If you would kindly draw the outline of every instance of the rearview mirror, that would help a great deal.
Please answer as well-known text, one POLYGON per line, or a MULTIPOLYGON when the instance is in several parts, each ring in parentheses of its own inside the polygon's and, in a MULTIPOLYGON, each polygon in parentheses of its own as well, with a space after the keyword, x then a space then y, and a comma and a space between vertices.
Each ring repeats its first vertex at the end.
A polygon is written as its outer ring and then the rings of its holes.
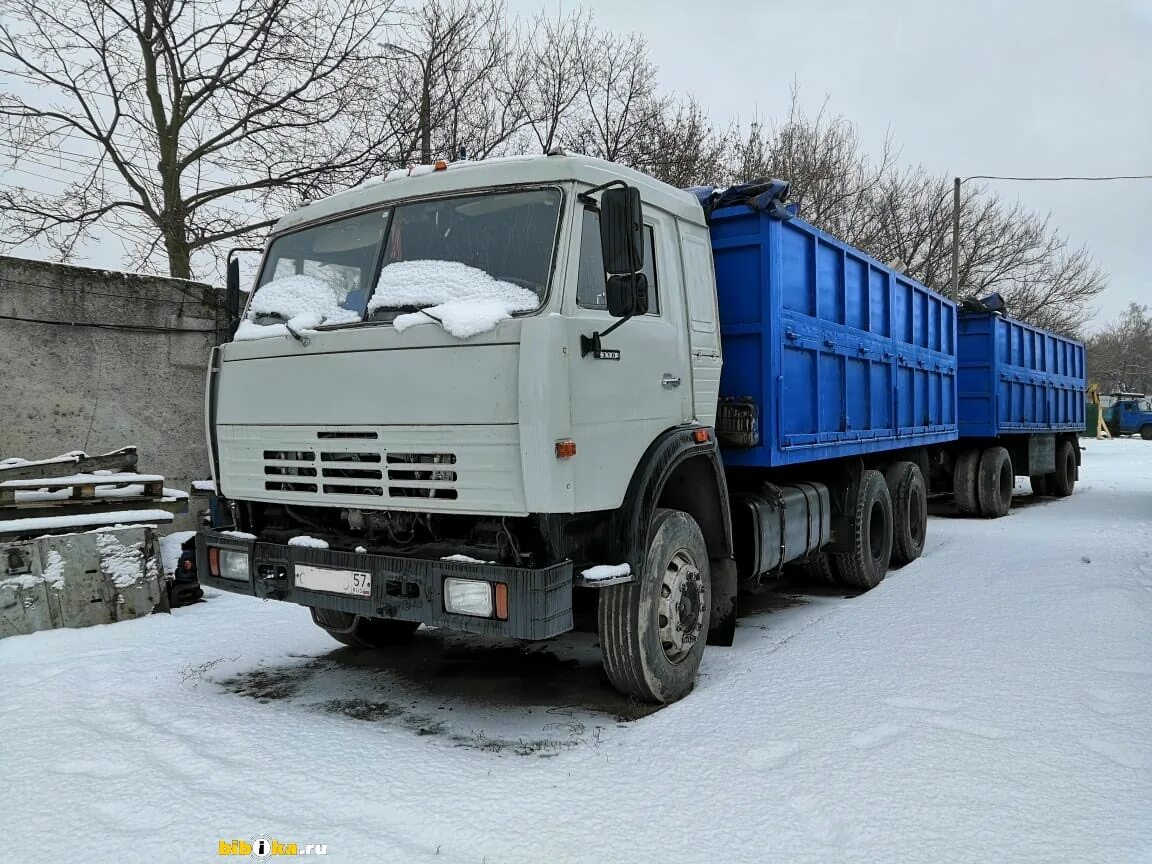
POLYGON ((641 270, 644 264, 643 221, 641 200, 639 190, 629 186, 614 186, 603 190, 600 200, 600 230, 602 251, 605 270, 608 274, 634 274, 641 270))
POLYGON ((239 260, 233 256, 228 262, 227 267, 225 302, 229 331, 230 335, 234 335, 235 331, 238 326, 240 317, 240 275, 239 260))
POLYGON ((614 317, 623 318, 647 314, 649 307, 648 283, 646 275, 642 273, 612 275, 607 281, 606 289, 608 312, 614 317))

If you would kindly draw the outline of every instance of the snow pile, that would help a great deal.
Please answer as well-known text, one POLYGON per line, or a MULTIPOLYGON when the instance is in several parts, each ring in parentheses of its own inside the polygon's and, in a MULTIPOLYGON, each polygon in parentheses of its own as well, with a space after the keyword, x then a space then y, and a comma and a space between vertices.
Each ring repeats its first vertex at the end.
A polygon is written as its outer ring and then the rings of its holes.
POLYGON ((59 589, 63 587, 64 579, 64 560, 62 555, 56 550, 49 550, 46 555, 46 561, 42 571, 42 577, 43 581, 48 582, 52 588, 59 589))
POLYGON ((305 535, 290 538, 288 545, 293 546, 322 549, 329 549, 329 543, 321 539, 305 535))
POLYGON ((669 797, 653 794, 653 766, 675 762, 695 824, 726 828, 678 832, 677 859, 734 862, 967 862, 1148 864, 1152 859, 1152 642, 1152 447, 1140 440, 1086 441, 1081 481, 1070 499, 1027 500, 1001 520, 930 518, 925 554, 862 596, 775 594, 746 599, 733 648, 708 647, 697 687, 685 700, 648 716, 606 689, 593 634, 572 634, 536 647, 424 628, 408 648, 355 662, 296 605, 221 592, 208 603, 106 627, 55 630, 0 640, 0 776, 6 778, 2 846, 23 864, 123 861, 129 844, 157 864, 213 859, 221 838, 271 837, 329 844, 332 862, 391 860, 438 864, 545 861, 667 863, 669 797), (180 842, 157 842, 157 822, 124 803, 140 788, 153 800, 181 802, 163 813, 163 834, 180 842), (517 813, 511 829, 493 828, 496 812, 517 813), (305 761, 317 770, 269 771, 305 761))
POLYGON ((532 311, 539 306, 539 297, 533 291, 511 283, 495 279, 484 271, 459 262, 435 260, 416 260, 394 263, 384 268, 368 306, 369 313, 378 309, 405 306, 428 307, 422 312, 398 315, 392 324, 401 332, 417 324, 436 320, 450 333, 458 338, 466 338, 492 329, 515 313, 532 311))
POLYGON ((47 583, 50 588, 58 590, 64 587, 64 560, 61 554, 55 550, 48 550, 40 575, 26 573, 4 577, 0 577, 0 586, 21 588, 26 589, 33 588, 42 583, 47 583))
POLYGON ((52 533, 67 528, 80 528, 97 526, 112 527, 127 525, 171 523, 174 518, 172 513, 162 510, 149 509, 46 517, 34 517, 11 520, 0 520, 0 533, 17 534, 31 534, 35 532, 52 533))
POLYGON ((324 324, 341 324, 354 323, 360 320, 359 313, 341 307, 347 292, 336 285, 315 276, 300 274, 276 279, 259 288, 253 296, 247 317, 237 329, 236 340, 248 340, 288 334, 290 328, 296 332, 309 331, 324 324), (254 323, 254 318, 267 315, 276 315, 287 319, 286 323, 263 326, 254 323))
POLYGON ((183 543, 195 535, 196 531, 179 531, 159 538, 159 543, 163 569, 168 574, 174 574, 181 554, 183 543))
POLYGON ((597 565, 586 569, 581 572, 585 582, 591 583, 611 580, 628 576, 631 574, 630 565, 626 563, 614 565, 597 565))
POLYGON ((144 574, 144 558, 141 544, 125 545, 117 536, 107 533, 99 533, 96 538, 101 557, 101 566, 117 588, 127 588, 137 583, 144 574))

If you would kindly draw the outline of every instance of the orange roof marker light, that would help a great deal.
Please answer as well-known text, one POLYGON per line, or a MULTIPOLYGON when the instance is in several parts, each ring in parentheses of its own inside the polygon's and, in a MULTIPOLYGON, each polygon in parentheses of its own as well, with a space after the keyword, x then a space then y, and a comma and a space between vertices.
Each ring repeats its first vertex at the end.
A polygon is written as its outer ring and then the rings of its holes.
POLYGON ((434 170, 438 171, 442 171, 448 169, 448 162, 445 160, 437 160, 434 166, 434 170))

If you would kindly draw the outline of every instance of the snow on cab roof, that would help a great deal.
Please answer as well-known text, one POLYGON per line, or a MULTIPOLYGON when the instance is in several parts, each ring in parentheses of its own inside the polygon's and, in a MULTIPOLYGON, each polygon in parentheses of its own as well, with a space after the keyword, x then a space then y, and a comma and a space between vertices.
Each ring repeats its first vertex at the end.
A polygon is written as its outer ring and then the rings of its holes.
POLYGON ((343 213, 385 204, 397 200, 512 185, 574 181, 593 187, 619 178, 643 190, 645 202, 679 217, 704 225, 704 214, 695 196, 628 167, 586 156, 565 154, 561 155, 526 155, 447 163, 444 169, 423 165, 390 171, 382 177, 372 178, 355 187, 309 204, 284 216, 276 225, 273 233, 278 233, 343 213))

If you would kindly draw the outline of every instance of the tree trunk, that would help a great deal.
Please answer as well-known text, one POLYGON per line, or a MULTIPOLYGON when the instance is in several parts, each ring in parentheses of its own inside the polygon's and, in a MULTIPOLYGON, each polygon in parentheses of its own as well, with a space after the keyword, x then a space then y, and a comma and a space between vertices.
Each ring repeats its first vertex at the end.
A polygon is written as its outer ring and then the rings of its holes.
POLYGON ((168 226, 164 230, 164 241, 169 264, 169 275, 176 278, 187 279, 192 279, 191 262, 191 250, 181 223, 168 226))

